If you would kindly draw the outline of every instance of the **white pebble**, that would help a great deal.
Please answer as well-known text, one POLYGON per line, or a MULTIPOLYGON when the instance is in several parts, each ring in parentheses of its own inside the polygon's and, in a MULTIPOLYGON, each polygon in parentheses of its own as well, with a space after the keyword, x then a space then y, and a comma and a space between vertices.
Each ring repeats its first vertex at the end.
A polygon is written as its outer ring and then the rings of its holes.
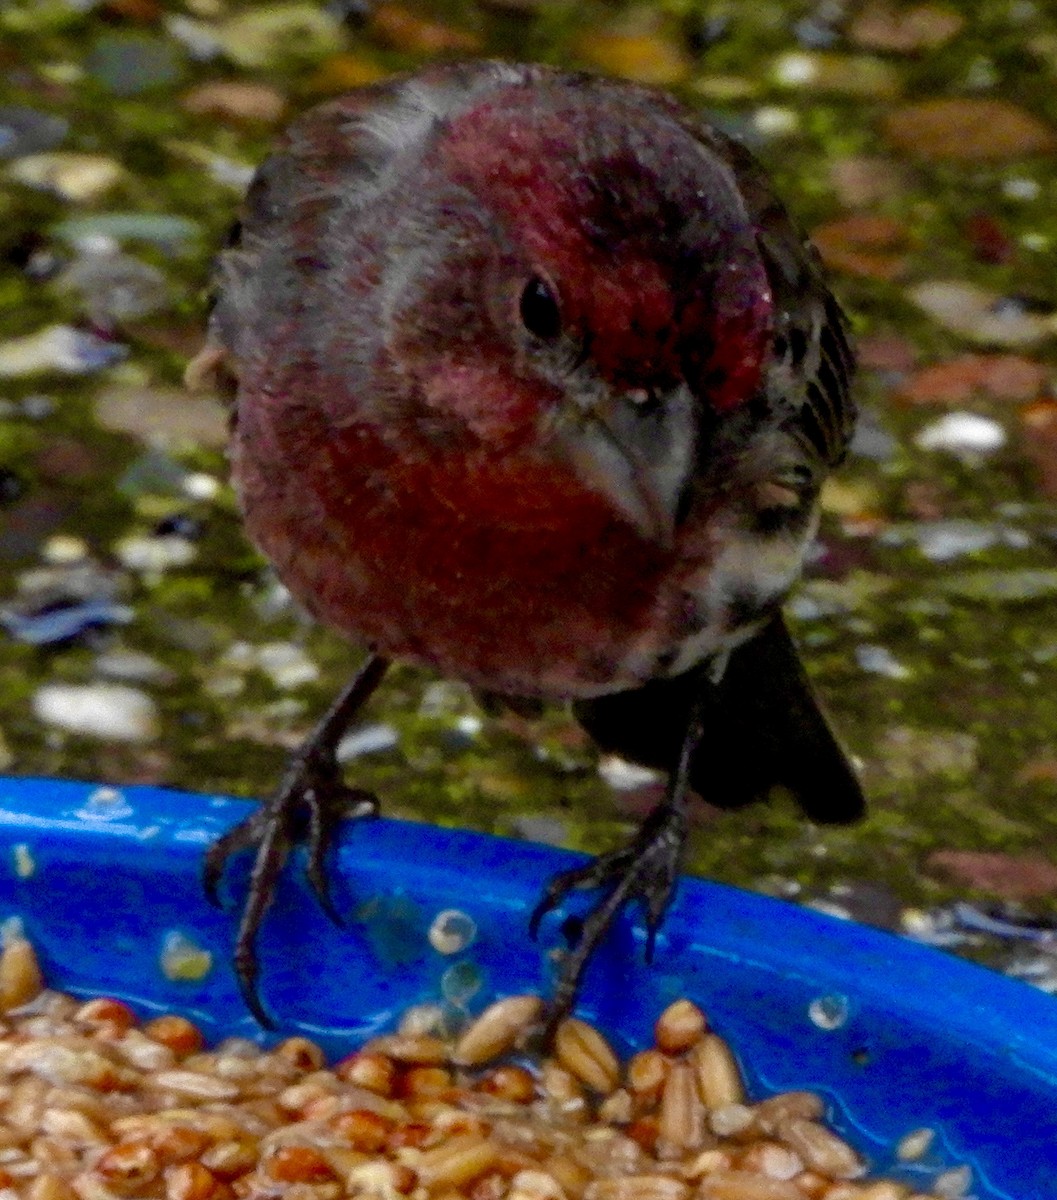
POLYGON ((316 681, 319 677, 319 668, 300 647, 288 642, 272 642, 261 645, 257 651, 257 661, 260 668, 269 678, 275 687, 286 690, 294 688, 303 684, 316 681))
POLYGON ((886 647, 872 644, 863 644, 856 647, 855 655, 858 665, 865 671, 898 680, 910 678, 912 671, 898 661, 886 647))
POLYGON ((8 168, 8 176, 28 186, 52 192, 69 201, 86 202, 96 200, 116 185, 124 177, 124 170, 116 160, 97 155, 73 152, 57 151, 26 156, 18 160, 8 168))
POLYGON ((755 111, 753 118, 753 125, 760 134, 769 137, 777 137, 789 135, 796 132, 800 126, 799 114, 793 109, 777 106, 762 106, 755 111))
POLYGON ((187 539, 174 535, 133 535, 123 539, 114 547, 115 553, 124 566, 131 570, 147 573, 159 573, 171 568, 185 566, 195 559, 197 547, 187 539))
POLYGON ((368 754, 387 752, 395 748, 399 741, 399 733, 393 726, 386 724, 374 724, 354 729, 342 738, 336 750, 338 761, 344 763, 368 754))
POLYGON ((942 451, 957 455, 976 455, 993 453, 1003 447, 1007 440, 1006 431, 1000 423, 992 419, 968 412, 952 412, 924 427, 915 438, 915 443, 921 450, 942 451))
POLYGON ((182 481, 182 488, 185 494, 193 499, 206 501, 214 499, 218 495, 221 486, 218 480, 213 476, 203 472, 189 473, 182 481))
POLYGON ((1046 315, 1030 311, 1000 295, 961 281, 944 280, 924 282, 910 290, 910 298, 940 325, 973 341, 1000 346, 1025 347, 1040 341, 1053 334, 1052 319, 1046 315))
POLYGON ((600 776, 609 786, 618 791, 630 791, 663 781, 665 777, 662 772, 631 762, 616 755, 603 755, 599 760, 597 769, 600 776))
POLYGON ((55 324, 32 333, 0 343, 0 377, 21 377, 50 372, 75 375, 89 373, 120 359, 124 354, 123 348, 72 326, 55 324))
POLYGON ((819 61, 813 56, 805 53, 791 52, 780 56, 776 61, 773 68, 773 76, 776 82, 786 86, 801 86, 812 83, 819 75, 819 61))
POLYGON ((76 536, 59 534, 48 538, 41 550, 41 557, 46 562, 57 565, 68 564, 81 561, 88 557, 88 546, 84 540, 76 536))
POLYGON ((50 684, 40 687, 32 699, 32 710, 39 720, 72 733, 109 740, 126 741, 149 741, 158 733, 158 716, 154 701, 144 692, 125 686, 113 684, 70 685, 64 684, 50 684))
POLYGON ((1001 185, 1002 194, 1011 199, 1023 201, 1032 201, 1038 198, 1041 193, 1041 186, 1037 180, 1025 177, 1018 177, 1014 176, 1004 180, 1001 185))

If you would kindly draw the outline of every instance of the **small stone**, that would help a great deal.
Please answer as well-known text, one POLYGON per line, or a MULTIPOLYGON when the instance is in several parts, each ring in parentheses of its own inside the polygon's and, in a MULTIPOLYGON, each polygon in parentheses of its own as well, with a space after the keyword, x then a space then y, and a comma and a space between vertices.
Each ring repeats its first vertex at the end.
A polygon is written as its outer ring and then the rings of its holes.
POLYGON ((899 95, 901 88, 901 77, 893 65, 875 57, 862 55, 848 55, 830 52, 795 51, 778 56, 772 67, 771 77, 778 86, 790 88, 810 88, 814 93, 826 92, 875 98, 893 98, 899 95))
POLYGON ((137 96, 171 86, 183 75, 184 62, 174 43, 159 36, 144 32, 122 32, 103 33, 95 42, 86 58, 85 67, 88 76, 114 95, 121 97, 137 96))
POLYGON ((227 443, 230 415, 228 409, 218 400, 210 395, 192 394, 181 388, 158 386, 129 386, 121 385, 103 391, 95 401, 96 418, 105 428, 131 434, 155 445, 163 445, 172 443, 223 447, 227 443))
POLYGON ((168 280, 158 269, 131 256, 118 252, 86 255, 76 260, 58 277, 58 286, 80 293, 83 309, 96 325, 106 327, 122 322, 143 318, 165 307, 168 302, 168 280))
POLYGON ((922 450, 947 452, 956 456, 974 456, 994 453, 1006 445, 1007 435, 1000 422, 969 412, 955 412, 946 415, 922 429, 915 438, 915 444, 922 450))
POLYGON ((399 732, 390 724, 373 724, 354 729, 345 735, 339 743, 336 752, 338 761, 343 763, 367 755, 387 752, 396 748, 399 744, 399 732))
POLYGON ((89 203, 99 199, 121 182, 125 174, 121 165, 112 159, 101 155, 59 151, 48 153, 37 153, 18 159, 7 168, 8 177, 27 186, 55 193, 61 198, 72 202, 89 203))
POLYGON ((863 643, 855 648, 855 657, 860 668, 869 673, 881 675, 896 680, 904 680, 912 676, 911 670, 897 660, 887 647, 863 643))
POLYGON ((106 740, 140 742, 152 740, 158 734, 158 717, 155 703, 145 692, 129 687, 110 683, 82 685, 50 684, 40 687, 33 696, 31 703, 34 714, 40 721, 78 735, 106 740))
POLYGON ((600 756, 597 769, 598 773, 609 786, 618 791, 629 791, 665 780, 664 773, 632 762, 613 754, 600 756))
POLYGON ((230 119, 239 122, 259 122, 271 124, 281 120, 287 106, 286 98, 279 90, 266 84, 244 80, 215 80, 200 85, 184 95, 182 102, 184 108, 193 114, 230 119))
POLYGON ((0 111, 0 159, 11 159, 51 150, 64 140, 69 130, 69 123, 63 118, 55 115, 43 113, 31 108, 19 106, 1 106, 0 111))
POLYGON ((994 161, 1050 152, 1057 146, 1057 136, 1051 128, 1023 109, 1004 100, 968 97, 933 99, 904 106, 890 113, 885 120, 883 128, 888 141, 902 152, 916 157, 970 161, 994 161))
POLYGON ((216 32, 225 53, 233 61, 245 68, 261 68, 292 60, 313 62, 342 49, 341 26, 334 16, 312 3, 276 3, 265 6, 257 6, 228 18, 216 32))
POLYGON ((897 8, 881 0, 869 4, 861 10, 848 28, 848 38, 855 44, 868 49, 905 53, 938 48, 956 36, 965 25, 965 16, 954 9, 942 5, 926 3, 905 8, 897 8))
POLYGON ((155 574, 187 565, 196 558, 197 550, 193 543, 179 536, 131 535, 117 542, 113 550, 117 557, 127 569, 147 574, 155 574))
POLYGON ((257 650, 257 662, 260 670, 264 672, 276 688, 286 690, 295 688, 318 680, 320 673, 317 664, 313 662, 302 648, 290 642, 271 642, 260 645, 257 650))
POLYGON ((21 377, 52 372, 70 375, 88 374, 114 364, 124 358, 127 352, 125 347, 68 325, 52 325, 32 333, 0 343, 0 377, 21 377))
POLYGON ((942 326, 973 341, 1011 347, 1026 347, 1042 340, 1056 332, 1053 317, 1028 310, 1023 306, 973 284, 956 280, 938 280, 919 284, 910 290, 909 295, 912 300, 942 326))

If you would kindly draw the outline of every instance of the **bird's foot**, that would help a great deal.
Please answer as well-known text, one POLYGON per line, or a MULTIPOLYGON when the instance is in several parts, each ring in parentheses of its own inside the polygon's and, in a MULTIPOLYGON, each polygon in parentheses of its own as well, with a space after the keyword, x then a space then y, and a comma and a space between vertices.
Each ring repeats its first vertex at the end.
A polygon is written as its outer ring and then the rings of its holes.
POLYGON ((603 897, 589 909, 571 946, 560 965, 558 979, 548 1011, 548 1035, 571 1012, 589 959, 625 904, 636 900, 645 908, 647 933, 646 960, 652 961, 656 933, 670 901, 678 874, 688 822, 681 807, 663 804, 648 817, 636 836, 627 846, 601 856, 585 866, 557 875, 548 885, 530 920, 530 933, 535 939, 542 919, 572 891, 604 889, 603 897))
POLYGON ((310 743, 295 755, 276 792, 240 824, 219 838, 207 851, 204 867, 204 886, 211 901, 220 906, 219 889, 226 865, 232 855, 249 850, 255 853, 247 898, 243 907, 234 950, 235 971, 242 996, 259 1023, 271 1029, 275 1024, 263 1007, 258 990, 259 967, 255 941, 289 852, 299 841, 305 841, 307 852, 306 877, 323 910, 337 925, 342 923, 330 891, 326 865, 327 853, 340 821, 377 815, 378 800, 368 792, 348 787, 341 779, 334 753, 310 743))

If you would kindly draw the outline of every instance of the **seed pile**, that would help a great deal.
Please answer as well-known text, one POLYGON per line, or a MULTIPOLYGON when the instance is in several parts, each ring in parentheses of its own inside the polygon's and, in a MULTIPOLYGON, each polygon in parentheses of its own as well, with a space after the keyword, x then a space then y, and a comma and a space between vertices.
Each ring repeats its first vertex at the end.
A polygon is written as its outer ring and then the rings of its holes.
POLYGON ((409 1012, 399 1033, 375 1039, 329 1068, 317 1044, 294 1036, 267 1050, 236 1037, 206 1051, 199 1028, 181 1016, 165 1015, 140 1023, 125 1003, 106 997, 85 1002, 43 988, 32 949, 23 939, 12 939, 0 959, 0 1200, 106 1200, 135 1197, 175 1200, 344 1200, 832 1200, 935 1200, 894 1181, 864 1181, 864 1165, 854 1150, 822 1125, 823 1102, 811 1092, 792 1092, 749 1103, 732 1052, 694 1003, 680 999, 658 1017, 654 1045, 621 1064, 602 1033, 573 1018, 558 1027, 550 1057, 533 1061, 518 1052, 542 1012, 538 997, 514 996, 493 1004, 453 1041, 430 1032, 420 1009, 409 1012))

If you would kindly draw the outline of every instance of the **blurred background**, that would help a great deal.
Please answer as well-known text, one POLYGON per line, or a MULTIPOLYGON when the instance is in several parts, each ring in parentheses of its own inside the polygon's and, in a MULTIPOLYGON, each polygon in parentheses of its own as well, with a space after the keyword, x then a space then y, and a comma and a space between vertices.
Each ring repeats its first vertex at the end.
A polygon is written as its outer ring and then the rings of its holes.
MULTIPOLYGON (((235 216, 241 194, 278 128, 312 103, 437 58, 493 55, 593 69, 668 88, 752 147, 821 251, 859 337, 862 420, 850 462, 826 488, 823 532, 789 614, 813 676, 864 776, 873 811, 856 829, 824 831, 803 823, 787 798, 722 818, 702 800, 689 865, 695 872, 810 903, 959 950, 1057 991, 1057 700, 1057 15, 1043 0, 969 0, 930 3, 662 0, 651 5, 585 0, 452 0, 446 3, 244 3, 222 0, 3 0, 0 16, 0 771, 159 784, 256 798, 271 790, 285 758, 356 666, 360 652, 302 618, 242 535, 224 461, 227 414, 219 399, 184 392, 181 371, 202 342, 212 257, 235 216)), ((462 685, 401 668, 342 746, 351 779, 382 794, 386 813, 600 851, 620 841, 661 793, 658 777, 597 754, 557 708, 539 720, 486 714, 462 685)))

